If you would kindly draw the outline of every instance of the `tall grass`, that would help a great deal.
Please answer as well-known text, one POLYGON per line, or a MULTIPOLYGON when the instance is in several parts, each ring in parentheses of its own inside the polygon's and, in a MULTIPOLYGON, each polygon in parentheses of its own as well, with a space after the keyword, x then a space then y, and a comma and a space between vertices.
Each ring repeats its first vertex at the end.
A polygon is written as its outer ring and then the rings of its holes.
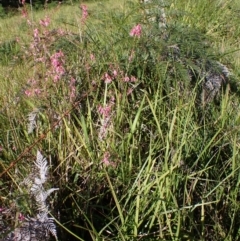
MULTIPOLYGON (((0 208, 11 209, 26 217, 34 212, 21 195, 21 181, 31 169, 33 157, 39 149, 51 164, 49 185, 60 188, 52 197, 48 207, 58 226, 58 240, 236 240, 240 239, 239 222, 239 171, 240 165, 238 156, 239 136, 239 91, 238 86, 239 70, 239 40, 238 13, 239 1, 199 0, 168 1, 164 6, 167 18, 167 26, 164 35, 144 12, 144 5, 134 1, 121 1, 117 4, 112 1, 87 3, 88 15, 83 14, 83 6, 64 6, 36 13, 31 11, 26 19, 19 16, 4 20, 0 24, 2 42, 0 48, 3 54, 0 58, 1 63, 0 120, 0 208), (228 66, 232 73, 228 82, 210 103, 202 103, 201 96, 204 77, 201 63, 219 61, 228 66), (130 30, 139 23, 142 27, 141 36, 130 36, 130 30), (46 20, 45 16, 50 17, 50 25, 46 27, 40 24, 40 20, 46 20), (24 31, 17 30, 15 21, 24 27, 24 31), (31 20, 31 25, 27 25, 27 19, 31 20), (15 26, 8 31, 9 26, 15 26)), ((0 214, 5 222, 14 228, 18 218, 0 214)))

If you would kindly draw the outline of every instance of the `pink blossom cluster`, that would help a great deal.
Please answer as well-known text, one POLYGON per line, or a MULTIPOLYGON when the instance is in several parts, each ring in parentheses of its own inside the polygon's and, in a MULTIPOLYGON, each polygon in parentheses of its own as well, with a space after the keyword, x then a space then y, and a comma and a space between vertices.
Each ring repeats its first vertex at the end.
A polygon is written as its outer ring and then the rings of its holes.
POLYGON ((33 30, 34 38, 34 39, 39 40, 40 36, 39 38, 39 30, 37 28, 33 30))
POLYGON ((116 163, 112 162, 110 158, 111 158, 111 156, 109 152, 107 150, 104 154, 102 161, 102 162, 105 166, 109 166, 116 167, 116 163))
POLYGON ((40 94, 41 92, 42 91, 38 88, 34 89, 28 89, 24 91, 25 95, 29 97, 31 96, 35 96, 40 94))
POLYGON ((98 112, 102 117, 100 121, 101 122, 100 126, 99 135, 98 135, 100 140, 103 140, 107 135, 109 128, 111 124, 112 114, 112 108, 115 104, 115 99, 112 95, 110 102, 104 106, 100 105, 99 104, 98 111, 98 112))
POLYGON ((63 65, 64 63, 64 55, 62 51, 60 49, 60 51, 55 53, 50 57, 51 63, 51 71, 50 76, 53 76, 53 80, 55 83, 58 82, 65 73, 65 69, 63 65))
MULTIPOLYGON (((52 86, 52 82, 56 83, 60 81, 66 72, 64 64, 65 64, 65 58, 64 54, 61 50, 53 53, 52 55, 49 55, 48 44, 45 43, 48 41, 54 41, 54 37, 52 37, 52 32, 58 36, 64 35, 65 33, 62 29, 58 29, 50 32, 47 27, 48 27, 51 21, 49 17, 45 15, 45 18, 41 19, 37 24, 27 19, 28 24, 31 26, 32 30, 33 39, 30 44, 30 48, 26 48, 26 54, 32 57, 34 61, 35 67, 42 63, 46 68, 36 68, 36 70, 44 71, 44 73, 36 73, 35 77, 27 82, 28 87, 24 90, 24 94, 28 97, 45 97, 49 95, 49 91, 48 85, 52 86), (43 81, 45 78, 45 82, 43 81)), ((76 98, 76 81, 73 77, 69 76, 68 88, 67 92, 68 94, 67 98, 69 99, 72 104, 76 98)), ((85 5, 82 6, 84 11, 83 17, 86 18, 87 16, 87 9, 85 5)), ((94 58, 93 54, 91 58, 94 58)))
POLYGON ((110 164, 110 159, 109 161, 110 155, 110 153, 109 152, 105 152, 103 157, 102 162, 104 165, 109 166, 110 164))
POLYGON ((26 8, 25 7, 21 9, 21 13, 23 18, 27 18, 28 16, 28 12, 26 8))
POLYGON ((107 105, 104 107, 100 105, 98 108, 99 115, 100 113, 104 118, 108 118, 109 117, 111 113, 112 105, 110 104, 108 105, 107 105))
POLYGON ((136 77, 131 75, 131 76, 126 75, 128 74, 124 74, 124 72, 119 70, 118 68, 114 68, 110 67, 111 70, 107 72, 104 73, 102 78, 106 84, 109 84, 110 83, 117 78, 119 78, 123 80, 123 82, 136 82, 137 80, 137 78, 136 77))
MULTIPOLYGON (((117 78, 119 74, 119 70, 116 68, 112 66, 110 66, 110 70, 109 72, 105 72, 102 78, 106 84, 110 83, 115 79, 117 78)), ((122 73, 121 70, 120 72, 122 73)))
POLYGON ((140 24, 138 24, 132 28, 130 32, 130 36, 135 37, 141 38, 140 37, 142 33, 142 28, 140 24))
POLYGON ((88 9, 86 5, 85 4, 81 4, 80 7, 82 12, 81 23, 84 24, 88 16, 88 9))
POLYGON ((45 19, 43 19, 39 21, 40 25, 42 25, 44 27, 48 27, 50 23, 50 18, 47 16, 46 15, 45 19))
POLYGON ((37 96, 41 94, 41 90, 39 89, 37 81, 33 79, 32 79, 28 81, 28 86, 29 84, 30 88, 26 89, 24 92, 26 96, 31 97, 33 96, 37 96))
POLYGON ((123 78, 124 82, 136 82, 137 80, 138 79, 134 76, 130 76, 130 77, 127 75, 125 75, 124 80, 123 78))
MULTIPOLYGON (((34 29, 33 30, 33 40, 30 45, 31 54, 33 55, 35 59, 33 60, 36 60, 41 53, 40 37, 39 30, 40 29, 36 28, 34 29)), ((30 24, 31 24, 30 20, 29 23, 30 24)))
POLYGON ((113 80, 113 79, 108 73, 104 73, 104 82, 107 84, 112 82, 113 80))

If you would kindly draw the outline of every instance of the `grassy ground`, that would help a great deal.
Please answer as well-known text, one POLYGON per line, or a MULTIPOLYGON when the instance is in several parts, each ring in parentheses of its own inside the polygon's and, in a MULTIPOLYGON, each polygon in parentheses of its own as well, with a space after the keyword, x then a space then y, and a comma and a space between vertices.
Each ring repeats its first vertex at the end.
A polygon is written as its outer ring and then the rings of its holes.
POLYGON ((7 217, 9 225, 16 226, 16 213, 35 216, 34 203, 30 202, 28 193, 24 193, 21 182, 30 172, 38 149, 50 161, 49 186, 60 188, 48 200, 52 215, 57 223, 58 240, 240 240, 239 219, 240 210, 239 195, 239 126, 240 122, 239 107, 239 58, 240 28, 238 23, 240 5, 237 0, 228 1, 220 0, 189 0, 173 1, 166 3, 167 28, 162 32, 144 15, 144 6, 135 1, 108 1, 86 3, 89 13, 85 16, 79 5, 61 6, 36 13, 27 7, 28 17, 16 16, 0 21, 0 84, 0 208, 10 209, 13 216, 7 217), (232 74, 216 98, 209 103, 202 103, 201 97, 203 77, 197 74, 192 80, 189 72, 197 73, 201 61, 219 61, 227 66, 232 74), (139 23, 142 27, 141 37, 130 37, 130 30, 139 23), (50 18, 49 26, 40 25, 39 20, 47 21, 46 15, 50 18))

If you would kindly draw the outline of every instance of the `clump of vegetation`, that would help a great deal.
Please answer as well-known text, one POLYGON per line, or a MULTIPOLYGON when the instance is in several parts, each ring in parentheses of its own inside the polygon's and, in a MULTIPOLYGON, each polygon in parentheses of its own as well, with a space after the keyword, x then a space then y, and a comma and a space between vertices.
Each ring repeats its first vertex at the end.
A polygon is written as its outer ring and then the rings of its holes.
MULTIPOLYGON (((21 193, 21 182, 32 167, 30 161, 38 149, 50 162, 49 183, 59 189, 49 202, 48 210, 58 225, 57 235, 59 240, 109 240, 238 240, 240 234, 238 217, 240 212, 238 171, 240 167, 238 156, 239 119, 238 100, 238 69, 236 39, 240 30, 235 21, 229 22, 226 29, 223 24, 227 19, 237 19, 234 12, 228 9, 240 7, 236 1, 200 1, 183 0, 187 4, 171 2, 160 4, 149 0, 147 4, 125 1, 106 9, 106 4, 97 3, 81 4, 75 16, 71 7, 57 8, 56 15, 47 11, 35 19, 28 13, 22 21, 28 32, 27 37, 18 41, 17 61, 13 61, 15 53, 8 54, 1 63, 2 73, 1 79, 2 85, 0 113, 0 156, 1 160, 0 207, 14 208, 14 213, 32 217, 34 208, 21 193), (68 9, 73 19, 59 18, 68 9), (221 26, 220 30, 214 29, 216 22, 221 26), (209 8, 215 13, 209 19, 209 8)), ((20 223, 12 211, 10 217, 2 216, 3 221, 12 225, 11 231, 20 223)), ((55 235, 55 227, 51 218, 51 231, 55 235)))
MULTIPOLYGON (((48 240, 50 232, 57 240, 56 228, 53 219, 48 216, 48 207, 46 203, 46 200, 50 194, 58 189, 55 188, 45 190, 44 185, 47 180, 48 170, 48 164, 46 159, 42 155, 38 150, 34 168, 27 178, 25 178, 21 184, 22 188, 25 189, 25 192, 20 189, 21 193, 25 193, 28 197, 23 199, 24 202, 28 201, 28 208, 31 208, 32 215, 34 215, 34 217, 25 216, 21 213, 15 210, 13 206, 10 208, 6 207, 1 209, 1 228, 2 232, 1 234, 4 238, 3 240, 9 241, 18 240, 48 240), (3 218, 5 215, 9 217, 14 216, 16 217, 16 222, 14 228, 11 227, 9 220, 6 223, 6 218, 3 218)), ((21 199, 20 194, 16 199, 21 199)))

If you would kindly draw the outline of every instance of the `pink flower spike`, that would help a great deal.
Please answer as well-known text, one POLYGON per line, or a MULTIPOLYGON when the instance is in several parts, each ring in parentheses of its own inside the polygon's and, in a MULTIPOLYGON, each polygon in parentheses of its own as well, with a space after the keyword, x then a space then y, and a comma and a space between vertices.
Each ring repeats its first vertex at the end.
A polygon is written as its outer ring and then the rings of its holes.
POLYGON ((47 27, 50 23, 50 18, 46 16, 44 20, 40 20, 39 24, 40 22, 40 26, 41 25, 45 27, 47 27))
POLYGON ((20 221, 24 221, 25 219, 24 215, 20 213, 18 218, 19 218, 20 221))
POLYGON ((130 82, 130 78, 126 75, 124 78, 124 82, 130 82))
POLYGON ((106 84, 113 82, 112 81, 112 80, 111 76, 107 73, 105 73, 104 76, 104 80, 106 84))
POLYGON ((130 34, 130 36, 135 37, 135 36, 139 38, 141 36, 142 32, 142 28, 140 24, 139 24, 135 26, 131 29, 130 34))
POLYGON ((86 5, 82 4, 81 3, 80 7, 82 11, 81 23, 82 22, 83 24, 86 20, 88 16, 88 10, 86 5))
POLYGON ((98 112, 106 118, 110 116, 111 112, 111 105, 106 105, 108 106, 102 107, 101 104, 98 108, 98 112))
POLYGON ((113 72, 114 77, 117 77, 118 73, 117 70, 114 69, 113 72))
POLYGON ((26 9, 22 9, 21 11, 22 17, 27 18, 28 14, 27 10, 26 9))
POLYGON ((25 92, 25 96, 26 94, 29 98, 32 94, 32 92, 30 90, 25 90, 24 94, 25 92))
POLYGON ((34 90, 34 92, 37 96, 38 95, 41 93, 41 90, 37 88, 37 89, 34 90))
POLYGON ((34 29, 34 38, 38 38, 39 37, 39 33, 38 29, 34 29))
POLYGON ((110 156, 109 152, 105 152, 102 162, 103 163, 107 166, 111 165, 110 164, 110 161, 109 160, 110 156))
POLYGON ((53 82, 55 83, 59 81, 60 80, 60 76, 59 75, 55 75, 53 78, 53 82))

